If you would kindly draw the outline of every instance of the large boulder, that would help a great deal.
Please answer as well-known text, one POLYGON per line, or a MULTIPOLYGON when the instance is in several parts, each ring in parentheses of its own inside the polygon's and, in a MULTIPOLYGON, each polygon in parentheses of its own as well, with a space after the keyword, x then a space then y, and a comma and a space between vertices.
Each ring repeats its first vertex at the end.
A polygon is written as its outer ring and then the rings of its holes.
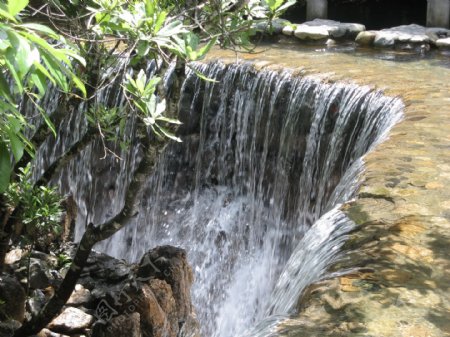
MULTIPOLYGON (((118 336, 173 337, 179 336, 182 329, 195 336, 198 330, 191 302, 190 291, 193 280, 192 270, 187 262, 186 253, 183 249, 167 246, 162 246, 151 250, 144 255, 139 265, 131 265, 100 253, 92 254, 75 290, 68 304, 90 309, 97 321, 90 327, 93 336, 97 337, 118 336), (120 323, 125 319, 127 323, 120 323)), ((61 328, 55 330, 54 326, 49 326, 52 331, 63 332, 61 328)))
POLYGON ((97 337, 118 337, 122 336, 133 337, 142 337, 141 326, 140 314, 136 312, 126 315, 120 315, 112 318, 108 325, 98 325, 94 328, 92 336, 97 337))
POLYGON ((191 269, 187 262, 185 250, 170 246, 160 246, 146 253, 141 260, 137 275, 139 279, 145 280, 158 279, 167 282, 171 287, 180 318, 185 319, 192 313, 192 306, 191 302, 190 289, 193 282, 193 274, 191 269))

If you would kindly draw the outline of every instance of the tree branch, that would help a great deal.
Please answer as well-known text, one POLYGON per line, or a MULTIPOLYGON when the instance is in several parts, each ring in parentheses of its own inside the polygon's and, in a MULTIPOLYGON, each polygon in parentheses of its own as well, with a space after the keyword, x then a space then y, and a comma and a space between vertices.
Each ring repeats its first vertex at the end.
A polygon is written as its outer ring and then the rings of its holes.
POLYGON ((54 295, 44 307, 39 314, 16 331, 13 337, 23 337, 37 333, 52 321, 52 319, 60 312, 72 293, 77 281, 93 247, 97 243, 108 238, 121 229, 124 225, 129 217, 133 215, 139 190, 141 189, 146 178, 153 170, 156 163, 156 160, 163 149, 166 143, 158 140, 151 142, 150 137, 154 138, 154 136, 150 136, 145 139, 143 144, 144 154, 135 172, 134 177, 127 190, 125 200, 125 205, 118 214, 108 221, 100 225, 96 226, 89 224, 80 242, 71 266, 62 283, 54 295))

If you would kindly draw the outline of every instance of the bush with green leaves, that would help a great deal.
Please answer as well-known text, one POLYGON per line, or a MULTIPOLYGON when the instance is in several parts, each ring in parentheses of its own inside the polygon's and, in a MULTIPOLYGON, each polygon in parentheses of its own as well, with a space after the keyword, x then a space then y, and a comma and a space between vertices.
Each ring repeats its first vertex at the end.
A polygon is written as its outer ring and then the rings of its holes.
POLYGON ((35 243, 39 240, 46 240, 48 234, 59 235, 62 230, 61 224, 62 210, 61 202, 62 200, 60 195, 55 187, 39 186, 35 186, 31 178, 31 166, 30 164, 20 170, 17 181, 11 183, 6 194, 10 205, 15 206, 20 203, 23 205, 23 211, 20 217, 22 226, 22 242, 25 244, 35 243))

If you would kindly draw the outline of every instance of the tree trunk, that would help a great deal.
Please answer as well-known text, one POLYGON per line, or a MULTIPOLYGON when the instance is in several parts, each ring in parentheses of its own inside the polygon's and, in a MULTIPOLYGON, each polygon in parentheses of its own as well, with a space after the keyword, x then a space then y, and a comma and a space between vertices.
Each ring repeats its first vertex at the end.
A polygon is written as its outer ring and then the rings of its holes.
POLYGON ((14 337, 24 337, 37 333, 50 323, 53 318, 59 313, 69 298, 83 269, 93 247, 98 242, 107 239, 122 228, 128 218, 134 214, 134 208, 136 204, 136 199, 139 191, 142 187, 145 180, 153 170, 157 158, 164 147, 165 142, 155 141, 156 145, 151 147, 150 140, 150 135, 144 141, 144 155, 136 170, 134 177, 127 190, 123 209, 118 214, 108 221, 100 225, 96 226, 90 224, 87 228, 80 242, 71 266, 62 283, 53 296, 37 316, 25 324, 15 332, 14 337))

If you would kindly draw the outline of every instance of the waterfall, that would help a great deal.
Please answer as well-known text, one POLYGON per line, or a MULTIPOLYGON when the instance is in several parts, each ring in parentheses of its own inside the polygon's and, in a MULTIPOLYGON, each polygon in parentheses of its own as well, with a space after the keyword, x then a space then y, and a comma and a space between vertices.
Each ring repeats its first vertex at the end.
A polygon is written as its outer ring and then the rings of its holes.
MULTIPOLYGON (((271 336, 278 322, 296 311, 298 298, 306 286, 325 277, 327 268, 341 255, 341 248, 354 224, 339 210, 339 206, 352 198, 358 186, 358 178, 363 169, 363 156, 385 138, 390 129, 402 116, 403 103, 398 99, 386 96, 368 87, 347 83, 324 83, 313 76, 297 77, 286 71, 256 70, 250 63, 225 65, 216 61, 210 64, 191 64, 212 81, 203 81, 190 69, 182 88, 178 115, 183 123, 178 132, 184 143, 170 145, 161 156, 154 174, 149 177, 140 195, 138 211, 121 231, 96 248, 118 257, 136 262, 146 250, 157 245, 169 244, 184 247, 196 275, 192 294, 203 336, 223 337, 250 336, 271 336)), ((92 145, 71 162, 56 179, 64 193, 74 192, 79 209, 76 237, 80 237, 84 227, 90 220, 95 223, 112 216, 123 204, 123 191, 139 158, 139 145, 135 143, 125 155, 123 162, 99 161, 98 149, 92 145)), ((117 105, 124 104, 116 96, 117 105)), ((50 154, 42 155, 37 158, 47 158, 50 154)), ((66 134, 73 127, 68 124, 66 134)))

